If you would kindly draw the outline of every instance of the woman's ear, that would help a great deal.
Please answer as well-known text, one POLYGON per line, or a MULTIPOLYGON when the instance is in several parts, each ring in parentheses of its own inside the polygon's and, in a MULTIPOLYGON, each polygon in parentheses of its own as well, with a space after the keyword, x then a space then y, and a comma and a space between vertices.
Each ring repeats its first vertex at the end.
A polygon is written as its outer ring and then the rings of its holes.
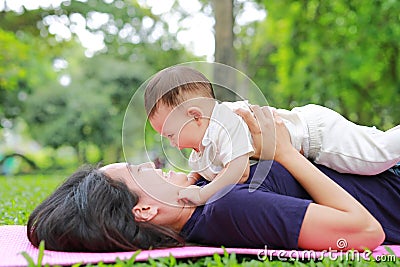
POLYGON ((203 117, 203 113, 201 109, 198 107, 192 106, 187 109, 187 115, 190 117, 194 118, 195 121, 200 127, 201 123, 201 118, 203 117))
POLYGON ((136 221, 141 222, 146 222, 152 220, 158 214, 158 210, 156 207, 148 205, 137 205, 133 207, 132 211, 136 221))

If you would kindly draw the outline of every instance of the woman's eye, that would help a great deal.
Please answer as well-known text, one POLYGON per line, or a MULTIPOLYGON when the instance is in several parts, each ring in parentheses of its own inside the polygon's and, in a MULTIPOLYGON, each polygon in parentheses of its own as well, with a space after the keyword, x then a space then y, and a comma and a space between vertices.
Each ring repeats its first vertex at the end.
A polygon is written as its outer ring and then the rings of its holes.
POLYGON ((172 138, 173 136, 173 134, 171 134, 167 135, 168 138, 172 138))

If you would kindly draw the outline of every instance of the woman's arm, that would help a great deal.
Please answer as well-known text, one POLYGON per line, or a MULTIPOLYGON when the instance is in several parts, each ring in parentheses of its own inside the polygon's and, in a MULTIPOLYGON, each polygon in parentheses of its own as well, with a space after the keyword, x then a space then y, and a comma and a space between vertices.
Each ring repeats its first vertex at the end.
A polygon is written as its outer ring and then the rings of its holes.
MULTIPOLYGON (((245 116, 243 117, 248 124, 253 135, 265 147, 270 147, 271 139, 268 133, 275 132, 276 140, 276 149, 274 159, 283 165, 305 189, 313 199, 315 203, 310 204, 305 215, 301 228, 298 241, 299 247, 306 249, 325 250, 323 249, 342 250, 353 249, 362 250, 366 248, 372 249, 381 244, 385 237, 384 233, 380 224, 361 204, 348 193, 319 170, 296 150, 291 146, 289 134, 281 119, 275 115, 275 123, 272 117, 270 110, 266 107, 261 108, 254 105, 253 110, 255 118, 252 116, 245 116)), ((264 152, 263 147, 259 154, 265 159, 271 159, 269 153, 264 152)))
POLYGON ((201 177, 201 176, 198 172, 192 171, 187 175, 188 180, 190 184, 191 185, 197 184, 196 183, 201 177))

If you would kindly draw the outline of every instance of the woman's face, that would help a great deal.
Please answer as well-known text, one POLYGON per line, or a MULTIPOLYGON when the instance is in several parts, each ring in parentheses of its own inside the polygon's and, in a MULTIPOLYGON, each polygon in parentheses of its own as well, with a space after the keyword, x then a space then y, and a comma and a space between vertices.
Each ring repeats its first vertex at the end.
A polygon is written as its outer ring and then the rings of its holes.
POLYGON ((190 185, 187 178, 186 174, 170 171, 166 173, 159 169, 155 169, 154 164, 150 162, 137 165, 132 165, 128 163, 117 163, 106 165, 100 169, 113 179, 120 180, 126 184, 130 190, 139 195, 139 201, 145 198, 150 198, 163 204, 178 207, 182 207, 182 204, 177 201, 178 197, 178 192, 184 188, 190 185))

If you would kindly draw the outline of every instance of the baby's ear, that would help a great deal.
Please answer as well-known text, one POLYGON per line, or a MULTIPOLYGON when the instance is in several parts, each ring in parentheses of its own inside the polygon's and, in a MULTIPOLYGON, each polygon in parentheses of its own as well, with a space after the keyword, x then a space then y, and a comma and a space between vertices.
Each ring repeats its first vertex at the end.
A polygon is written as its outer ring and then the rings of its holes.
POLYGON ((202 118, 203 114, 202 110, 198 107, 196 107, 192 106, 187 109, 187 115, 190 117, 194 118, 196 122, 200 122, 200 118, 202 118))

